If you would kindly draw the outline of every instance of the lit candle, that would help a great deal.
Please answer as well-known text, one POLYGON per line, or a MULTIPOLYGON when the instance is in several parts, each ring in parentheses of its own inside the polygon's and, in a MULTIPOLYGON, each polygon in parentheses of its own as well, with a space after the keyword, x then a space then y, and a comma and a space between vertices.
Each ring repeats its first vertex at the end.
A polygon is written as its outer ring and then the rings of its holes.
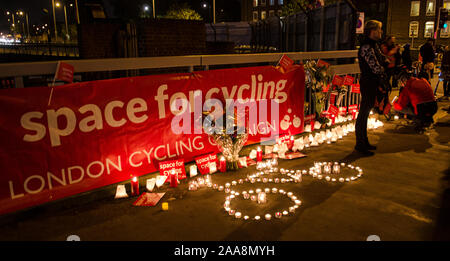
POLYGON ((139 195, 139 185, 138 178, 135 176, 134 176, 131 181, 131 192, 132 196, 136 196, 139 195))
POLYGON ((217 172, 217 166, 216 162, 210 162, 209 165, 209 173, 211 174, 217 172))
POLYGON ((244 180, 243 179, 239 179, 238 182, 239 184, 243 184, 244 182, 244 180))
POLYGON ((247 215, 243 217, 245 219, 243 220, 248 220, 249 219, 249 215, 248 217, 247 215))
POLYGON ((288 197, 292 197, 293 195, 293 193, 292 192, 288 192, 287 195, 288 197))
POLYGON ((262 190, 259 188, 257 188, 255 192, 257 193, 255 194, 259 194, 262 190))
POLYGON ((260 216, 255 216, 254 219, 256 220, 260 220, 260 216))
POLYGON ((326 181, 330 181, 332 179, 328 176, 325 177, 326 181))
POLYGON ((255 195, 253 195, 250 197, 251 201, 256 201, 257 200, 257 196, 255 195))
POLYGON ((331 169, 330 165, 326 164, 324 167, 324 174, 331 174, 331 169))
POLYGON ((280 212, 276 212, 275 215, 275 217, 279 219, 280 218, 282 217, 282 213, 280 212))
POLYGON ((278 189, 276 188, 272 188, 272 193, 277 193, 278 189))
POLYGON ((292 150, 293 146, 294 146, 294 142, 295 142, 294 136, 291 136, 288 144, 288 149, 291 150, 292 150))
POLYGON ((258 195, 258 203, 261 204, 266 203, 267 199, 266 198, 266 193, 264 192, 259 192, 258 195))
POLYGON ((235 215, 235 213, 236 211, 232 209, 231 208, 228 212, 230 216, 231 214, 231 216, 235 215))
POLYGON ((223 186, 219 186, 218 189, 219 191, 223 191, 224 189, 224 187, 223 186))
POLYGON ((170 186, 173 187, 177 187, 178 185, 178 176, 175 169, 172 169, 170 175, 170 186))
POLYGON ((290 213, 287 211, 283 211, 282 214, 286 216, 287 215, 290 213))
POLYGON ((269 194, 271 190, 269 188, 265 188, 264 192, 267 194, 268 192, 269 194))
POLYGON ((198 173, 197 166, 195 165, 191 165, 190 168, 190 172, 189 170, 190 174, 190 177, 193 177, 197 175, 198 173))
POLYGON ((230 193, 231 191, 231 189, 229 188, 225 188, 225 193, 230 193))
POLYGON ((246 193, 245 194, 243 193, 244 200, 245 199, 249 199, 250 198, 250 194, 246 193))
POLYGON ((225 201, 224 206, 225 210, 226 209, 230 207, 230 201, 226 200, 228 201, 225 201))
POLYGON ((226 172, 226 162, 225 157, 221 156, 223 157, 220 158, 219 167, 220 172, 226 172))
POLYGON ((335 174, 339 174, 340 172, 340 165, 338 164, 334 164, 333 167, 333 173, 335 174))
POLYGON ((255 192, 253 190, 249 190, 249 194, 253 194, 255 192))
POLYGON ((271 215, 270 214, 266 214, 265 217, 266 220, 271 220, 271 215))
POLYGON ((296 208, 294 207, 289 207, 289 212, 294 213, 296 208))
POLYGON ((169 210, 169 206, 168 202, 163 202, 162 205, 162 210, 164 211, 168 211, 169 210))
POLYGON ((238 219, 240 219, 242 215, 241 212, 236 212, 235 214, 235 218, 238 219))
POLYGON ((300 200, 296 200, 294 201, 297 206, 300 206, 301 205, 301 201, 300 200))
POLYGON ((230 188, 231 184, 230 183, 226 183, 225 186, 225 188, 230 188))
POLYGON ((345 181, 344 178, 339 178, 339 182, 344 182, 345 181))
POLYGON ((274 181, 276 183, 280 183, 280 179, 279 178, 275 178, 274 181))
POLYGON ((261 147, 258 147, 257 150, 257 158, 256 156, 257 162, 261 162, 262 160, 262 151, 261 147))

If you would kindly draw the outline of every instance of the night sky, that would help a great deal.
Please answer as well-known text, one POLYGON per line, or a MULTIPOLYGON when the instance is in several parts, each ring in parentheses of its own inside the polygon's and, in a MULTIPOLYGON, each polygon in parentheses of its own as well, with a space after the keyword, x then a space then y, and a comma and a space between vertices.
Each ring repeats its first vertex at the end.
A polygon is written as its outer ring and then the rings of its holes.
MULTIPOLYGON (((6 32, 9 28, 7 18, 6 11, 13 11, 15 12, 21 10, 29 14, 29 19, 30 27, 34 24, 41 24, 48 23, 42 11, 43 7, 52 12, 51 4, 52 0, 0 0, 0 31, 6 32)), ((201 4, 205 2, 212 4, 212 0, 155 0, 157 15, 161 15, 165 14, 170 5, 175 2, 182 3, 186 2, 195 10, 208 20, 208 13, 205 9, 201 8, 201 4)), ((232 20, 239 20, 240 16, 239 4, 241 0, 216 0, 216 11, 218 16, 220 11, 222 13, 222 17, 232 20)), ((114 13, 114 11, 109 3, 114 0, 104 0, 104 5, 107 16, 111 17, 114 13)), ((75 19, 74 8, 67 7, 68 17, 69 23, 74 23, 75 19)), ((64 20, 64 13, 62 8, 57 8, 56 13, 57 21, 62 23, 64 20)), ((153 1, 135 0, 129 0, 130 4, 141 2, 148 2, 149 6, 153 1)), ((67 6, 71 3, 74 3, 74 0, 66 0, 67 6)), ((80 4, 83 0, 79 0, 80 4)), ((59 0, 61 2, 65 1, 59 0)))

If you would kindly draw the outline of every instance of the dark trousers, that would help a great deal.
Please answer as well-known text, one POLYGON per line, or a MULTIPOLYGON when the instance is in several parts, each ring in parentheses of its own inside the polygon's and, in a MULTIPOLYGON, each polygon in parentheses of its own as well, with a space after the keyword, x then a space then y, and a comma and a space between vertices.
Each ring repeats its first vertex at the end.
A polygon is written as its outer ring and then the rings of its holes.
POLYGON ((356 137, 356 146, 363 147, 368 144, 367 127, 368 118, 370 114, 371 109, 373 108, 375 103, 376 93, 378 81, 373 79, 367 79, 361 78, 360 83, 361 98, 360 110, 357 118, 355 127, 356 137))
POLYGON ((444 96, 450 96, 449 89, 450 89, 450 85, 449 84, 450 80, 446 79, 445 81, 444 79, 443 86, 444 92, 444 96))

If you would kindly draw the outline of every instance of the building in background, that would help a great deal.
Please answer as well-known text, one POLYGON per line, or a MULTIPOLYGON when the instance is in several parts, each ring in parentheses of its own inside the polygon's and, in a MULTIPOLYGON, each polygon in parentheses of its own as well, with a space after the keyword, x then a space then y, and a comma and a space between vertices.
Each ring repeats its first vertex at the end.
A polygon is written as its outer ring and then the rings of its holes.
POLYGON ((449 39, 450 35, 449 26, 446 29, 438 30, 438 15, 441 7, 449 9, 450 7, 450 0, 389 0, 388 6, 387 27, 386 33, 395 36, 399 44, 411 43, 414 49, 425 43, 426 39, 432 37, 436 38, 436 44, 441 45, 450 45, 450 40, 449 39))
POLYGON ((242 21, 255 21, 263 20, 269 17, 276 16, 281 16, 283 6, 287 0, 241 0, 241 17, 242 21))

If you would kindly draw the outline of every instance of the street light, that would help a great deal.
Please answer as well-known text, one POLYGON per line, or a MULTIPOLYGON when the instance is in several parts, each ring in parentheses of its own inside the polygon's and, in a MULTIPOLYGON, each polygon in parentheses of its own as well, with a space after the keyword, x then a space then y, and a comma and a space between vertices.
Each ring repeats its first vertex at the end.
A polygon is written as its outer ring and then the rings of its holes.
MULTIPOLYGON (((66 33, 66 37, 69 41, 70 39, 70 37, 68 29, 68 25, 67 16, 66 6, 65 4, 63 5, 65 21, 66 33)), ((61 5, 60 2, 56 2, 56 4, 55 4, 58 9, 61 5)), ((55 21, 55 33, 56 31, 56 19, 55 21)))

